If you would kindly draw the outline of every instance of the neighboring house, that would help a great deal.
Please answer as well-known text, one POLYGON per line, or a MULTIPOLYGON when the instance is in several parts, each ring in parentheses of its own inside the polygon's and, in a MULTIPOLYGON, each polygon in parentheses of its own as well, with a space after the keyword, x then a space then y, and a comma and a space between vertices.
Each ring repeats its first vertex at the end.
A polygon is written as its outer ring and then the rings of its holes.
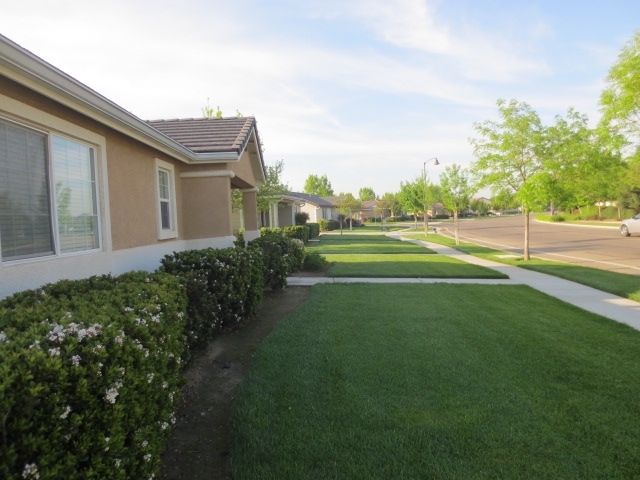
POLYGON ((165 254, 192 248, 233 246, 231 194, 233 188, 243 191, 243 217, 247 241, 259 236, 256 194, 258 186, 264 183, 265 172, 255 118, 170 120, 145 122, 41 59, 0 35, 0 297, 64 278, 78 278, 107 273, 117 274, 134 269, 154 270, 165 254))
POLYGON ((295 225, 295 214, 306 204, 300 198, 288 195, 283 195, 277 198, 274 198, 268 211, 264 211, 260 212, 259 217, 260 226, 267 227, 283 227, 295 225))
POLYGON ((379 219, 383 217, 387 218, 392 214, 388 208, 383 211, 378 209, 379 200, 371 200, 362 202, 362 207, 360 211, 360 218, 364 223, 370 219, 379 219))
POLYGON ((339 216, 339 212, 334 207, 333 201, 342 197, 322 197, 310 194, 295 192, 290 192, 288 196, 297 198, 303 201, 305 204, 299 207, 299 211, 302 212, 307 213, 309 216, 308 222, 317 223, 320 219, 331 220, 338 220, 339 216))

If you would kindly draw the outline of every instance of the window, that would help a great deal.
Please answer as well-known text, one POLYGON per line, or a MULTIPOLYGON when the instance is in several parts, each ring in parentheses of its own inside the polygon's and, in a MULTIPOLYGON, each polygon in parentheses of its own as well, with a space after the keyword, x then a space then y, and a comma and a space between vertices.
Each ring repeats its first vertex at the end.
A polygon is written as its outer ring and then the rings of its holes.
POLYGON ((57 135, 51 135, 14 124, 0 121, 0 242, 3 262, 98 249, 99 245, 99 230, 94 151, 91 147, 57 135))
POLYGON ((156 159, 156 179, 158 207, 158 238, 163 239, 174 238, 178 236, 176 221, 176 214, 174 170, 173 165, 156 159))

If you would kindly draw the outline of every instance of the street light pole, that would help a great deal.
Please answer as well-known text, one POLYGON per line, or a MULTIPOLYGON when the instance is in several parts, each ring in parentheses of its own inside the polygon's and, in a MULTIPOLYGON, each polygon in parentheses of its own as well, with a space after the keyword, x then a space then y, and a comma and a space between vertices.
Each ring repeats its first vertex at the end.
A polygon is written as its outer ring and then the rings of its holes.
POLYGON ((437 157, 433 157, 428 159, 423 162, 423 194, 424 216, 423 220, 424 224, 424 233, 426 238, 428 231, 427 206, 427 188, 426 165, 428 161, 434 160, 434 166, 438 166, 439 164, 437 157))

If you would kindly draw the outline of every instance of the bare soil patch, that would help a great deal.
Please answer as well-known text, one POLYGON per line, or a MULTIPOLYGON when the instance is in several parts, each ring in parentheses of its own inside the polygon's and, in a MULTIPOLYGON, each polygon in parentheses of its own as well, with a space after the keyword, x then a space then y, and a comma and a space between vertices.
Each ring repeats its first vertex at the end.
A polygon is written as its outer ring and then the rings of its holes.
POLYGON ((161 477, 165 479, 213 480, 230 479, 231 422, 234 403, 240 386, 250 366, 253 357, 261 343, 283 317, 294 311, 306 301, 310 293, 310 287, 288 287, 280 292, 267 292, 258 309, 256 316, 232 331, 224 332, 211 342, 185 373, 186 383, 176 416, 177 420, 164 455, 161 477))

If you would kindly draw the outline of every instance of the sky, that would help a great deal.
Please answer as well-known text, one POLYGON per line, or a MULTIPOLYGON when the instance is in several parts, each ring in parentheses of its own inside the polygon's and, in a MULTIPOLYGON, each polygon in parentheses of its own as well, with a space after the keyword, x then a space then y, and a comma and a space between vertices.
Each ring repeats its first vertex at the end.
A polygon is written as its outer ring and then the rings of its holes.
POLYGON ((497 99, 514 99, 529 104, 547 125, 571 107, 588 116, 593 126, 599 120, 599 98, 609 70, 616 61, 622 47, 640 27, 640 1, 634 0, 389 0, 135 0, 0 0, 0 33, 143 120, 202 117, 204 106, 219 107, 224 116, 255 115, 267 165, 283 160, 282 180, 294 191, 301 191, 309 174, 327 176, 336 194, 349 192, 357 196, 360 188, 370 187, 379 195, 399 191, 401 182, 411 181, 425 173, 435 184, 447 165, 469 166, 475 159, 468 139, 477 137, 473 123, 498 119, 497 99))

